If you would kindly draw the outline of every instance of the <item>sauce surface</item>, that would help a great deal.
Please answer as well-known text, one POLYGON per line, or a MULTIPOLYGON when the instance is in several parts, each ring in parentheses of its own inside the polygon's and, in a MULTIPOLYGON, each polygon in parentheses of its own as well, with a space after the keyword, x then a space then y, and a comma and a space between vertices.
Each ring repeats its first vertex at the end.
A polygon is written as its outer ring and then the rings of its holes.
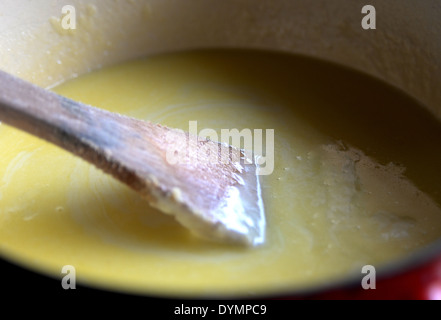
POLYGON ((2 254, 29 266, 58 276, 63 265, 75 265, 78 280, 108 288, 159 294, 258 294, 286 289, 298 289, 358 274, 364 265, 380 266, 414 252, 439 238, 441 233, 441 179, 437 176, 441 159, 441 125, 413 100, 381 82, 339 66, 302 57, 270 52, 215 50, 168 54, 132 61, 85 75, 54 88, 59 94, 108 110, 189 131, 189 121, 198 121, 198 129, 274 129, 274 173, 260 178, 267 220, 267 241, 258 248, 246 248, 205 242, 193 237, 171 217, 154 210, 133 191, 81 160, 45 142, 2 124, 0 130, 0 248, 2 254))

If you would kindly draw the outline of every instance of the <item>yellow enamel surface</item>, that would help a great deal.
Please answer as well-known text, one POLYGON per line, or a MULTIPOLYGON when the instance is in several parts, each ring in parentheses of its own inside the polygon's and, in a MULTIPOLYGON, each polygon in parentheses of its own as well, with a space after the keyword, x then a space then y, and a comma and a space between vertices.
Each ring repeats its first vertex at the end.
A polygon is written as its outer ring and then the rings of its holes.
POLYGON ((190 121, 197 120, 199 129, 275 129, 275 169, 272 175, 260 177, 268 223, 267 242, 259 248, 244 248, 209 243, 196 239, 170 217, 153 209, 135 193, 83 161, 51 145, 5 125, 0 125, 0 249, 3 256, 61 279, 61 267, 73 264, 79 281, 107 289, 165 295, 242 294, 263 294, 280 290, 304 288, 360 273, 364 264, 379 266, 415 251, 436 240, 441 235, 441 210, 439 205, 441 185, 439 177, 441 130, 439 124, 412 100, 379 82, 340 67, 296 56, 248 51, 203 51, 165 55, 129 62, 80 77, 53 89, 62 95, 109 110, 187 130, 190 121))

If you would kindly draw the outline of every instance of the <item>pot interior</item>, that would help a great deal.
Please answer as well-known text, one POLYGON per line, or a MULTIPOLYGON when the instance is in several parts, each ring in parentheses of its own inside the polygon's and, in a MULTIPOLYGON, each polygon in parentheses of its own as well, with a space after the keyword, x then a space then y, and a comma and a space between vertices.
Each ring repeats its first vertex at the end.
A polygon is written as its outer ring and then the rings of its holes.
POLYGON ((205 48, 229 48, 258 49, 305 55, 340 64, 358 70, 382 80, 405 92, 418 101, 436 117, 441 117, 440 63, 441 59, 441 26, 437 22, 441 13, 441 6, 430 2, 416 3, 412 1, 371 1, 377 12, 377 30, 364 30, 361 25, 363 1, 327 1, 283 0, 276 1, 252 0, 231 1, 197 0, 184 5, 181 0, 153 1, 134 0, 130 1, 88 1, 72 0, 69 4, 75 9, 76 29, 70 30, 62 29, 64 1, 33 2, 5 0, 0 5, 0 64, 2 69, 44 87, 51 87, 94 70, 121 62, 155 54, 205 48))

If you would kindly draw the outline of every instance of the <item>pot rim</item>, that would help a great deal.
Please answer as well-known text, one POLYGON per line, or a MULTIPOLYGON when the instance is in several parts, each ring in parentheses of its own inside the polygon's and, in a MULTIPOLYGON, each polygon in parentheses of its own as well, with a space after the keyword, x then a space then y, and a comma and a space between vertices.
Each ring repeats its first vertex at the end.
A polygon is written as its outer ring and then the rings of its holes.
MULTIPOLYGON (((354 289, 358 290, 365 291, 361 286, 361 281, 364 276, 361 272, 359 273, 350 272, 348 274, 325 281, 322 280, 318 283, 295 288, 286 287, 270 288, 262 290, 259 289, 259 293, 254 294, 232 293, 233 294, 223 293, 207 292, 203 294, 185 294, 154 290, 138 290, 122 289, 115 285, 104 285, 87 281, 77 280, 77 284, 98 294, 103 293, 108 293, 116 295, 135 296, 158 299, 202 299, 206 300, 219 299, 236 299, 240 300, 253 299, 304 299, 310 297, 326 297, 325 295, 336 290, 350 290, 354 289)), ((381 290, 380 286, 385 280, 403 277, 422 268, 424 269, 441 257, 441 237, 425 247, 418 250, 403 257, 399 258, 375 268, 376 272, 377 290, 381 290)), ((0 258, 0 263, 9 263, 16 269, 18 273, 45 277, 47 281, 57 280, 54 274, 8 256, 9 255, 1 253, 0 258)))

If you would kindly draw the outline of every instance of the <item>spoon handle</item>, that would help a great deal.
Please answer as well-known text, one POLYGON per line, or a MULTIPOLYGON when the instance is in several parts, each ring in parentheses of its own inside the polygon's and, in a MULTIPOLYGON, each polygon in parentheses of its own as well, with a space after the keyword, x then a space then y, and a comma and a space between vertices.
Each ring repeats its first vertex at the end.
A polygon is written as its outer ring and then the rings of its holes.
POLYGON ((115 120, 113 114, 104 111, 66 98, 11 75, 0 70, 0 120, 4 122, 55 144, 74 153, 78 153, 78 148, 84 147, 84 142, 88 140, 97 146, 104 146, 109 143, 109 138, 115 134, 108 135, 107 131, 111 131, 115 120))
MULTIPOLYGON (((133 170, 121 165, 120 157, 135 158, 131 153, 129 141, 139 138, 133 131, 133 126, 137 121, 121 115, 103 110, 66 98, 11 75, 0 70, 0 120, 15 127, 54 144, 82 158, 127 184, 136 190, 145 189, 145 182, 133 170)), ((152 124, 146 122, 142 124, 148 132, 152 124)))

